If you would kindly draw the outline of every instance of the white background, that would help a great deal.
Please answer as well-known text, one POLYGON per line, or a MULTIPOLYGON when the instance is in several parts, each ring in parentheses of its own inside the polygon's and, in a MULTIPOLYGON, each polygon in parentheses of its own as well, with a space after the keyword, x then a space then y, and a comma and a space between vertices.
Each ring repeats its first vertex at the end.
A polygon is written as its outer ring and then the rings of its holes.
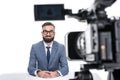
MULTIPOLYGON (((1 0, 0 3, 0 76, 1 74, 10 73, 27 73, 27 68, 28 64, 29 56, 30 49, 32 44, 42 40, 41 33, 41 25, 45 22, 43 21, 39 21, 35 22, 34 19, 34 12, 33 5, 36 4, 57 4, 61 3, 64 4, 65 8, 68 9, 72 9, 73 11, 73 13, 77 13, 79 9, 85 8, 84 9, 91 7, 94 0, 1 0)), ((55 24, 56 28, 56 33, 55 40, 64 44, 64 37, 67 32, 74 31, 83 31, 87 28, 87 24, 85 23, 80 22, 77 20, 73 18, 68 18, 66 15, 66 20, 64 21, 50 21, 53 22, 55 24)), ((119 7, 120 3, 120 0, 118 0, 110 7, 106 9, 107 13, 109 17, 116 16, 116 17, 120 16, 120 11, 119 7)), ((79 70, 79 65, 83 62, 81 61, 68 61, 70 70, 70 72, 79 70)), ((96 71, 95 69, 95 72, 98 72, 101 77, 102 75, 103 80, 105 80, 106 76, 106 72, 102 71, 96 71)))

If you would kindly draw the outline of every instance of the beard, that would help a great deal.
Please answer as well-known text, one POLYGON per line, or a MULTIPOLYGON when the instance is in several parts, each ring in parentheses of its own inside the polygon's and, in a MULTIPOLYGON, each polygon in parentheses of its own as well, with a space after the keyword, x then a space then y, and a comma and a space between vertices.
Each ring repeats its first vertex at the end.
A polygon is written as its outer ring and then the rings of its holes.
POLYGON ((47 43, 49 43, 53 41, 54 39, 54 37, 50 38, 47 38, 43 37, 43 40, 47 43))

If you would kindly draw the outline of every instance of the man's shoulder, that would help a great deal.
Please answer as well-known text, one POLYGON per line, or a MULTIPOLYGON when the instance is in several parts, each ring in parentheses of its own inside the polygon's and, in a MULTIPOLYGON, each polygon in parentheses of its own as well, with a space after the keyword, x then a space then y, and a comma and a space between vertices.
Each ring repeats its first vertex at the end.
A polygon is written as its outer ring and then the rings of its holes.
POLYGON ((54 41, 53 43, 60 46, 65 46, 63 44, 57 41, 54 41))
POLYGON ((34 43, 33 46, 37 46, 43 44, 43 41, 41 41, 34 43))

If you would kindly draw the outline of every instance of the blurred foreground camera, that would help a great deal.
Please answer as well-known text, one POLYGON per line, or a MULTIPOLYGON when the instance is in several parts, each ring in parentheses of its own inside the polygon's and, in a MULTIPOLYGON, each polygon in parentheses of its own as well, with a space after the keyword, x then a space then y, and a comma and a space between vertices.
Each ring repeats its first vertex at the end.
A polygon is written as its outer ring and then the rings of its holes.
POLYGON ((73 14, 71 9, 64 9, 64 5, 62 4, 54 4, 36 5, 34 6, 35 20, 35 21, 44 20, 63 20, 65 19, 64 16, 67 15, 74 18, 78 19, 80 21, 86 21, 86 22, 88 25, 88 29, 85 31, 71 32, 67 33, 66 38, 66 50, 68 54, 66 55, 68 56, 70 60, 76 59, 80 59, 87 62, 88 63, 81 65, 84 66, 80 68, 81 71, 76 73, 75 79, 70 79, 73 80, 93 80, 92 75, 89 70, 92 69, 105 69, 105 71, 108 71, 113 77, 113 79, 109 78, 109 80, 120 80, 120 76, 117 75, 120 73, 120 35, 120 18, 113 18, 115 19, 108 18, 106 13, 105 8, 109 7, 117 0, 95 0, 95 1, 91 10, 84 9, 80 9, 77 14, 73 14))

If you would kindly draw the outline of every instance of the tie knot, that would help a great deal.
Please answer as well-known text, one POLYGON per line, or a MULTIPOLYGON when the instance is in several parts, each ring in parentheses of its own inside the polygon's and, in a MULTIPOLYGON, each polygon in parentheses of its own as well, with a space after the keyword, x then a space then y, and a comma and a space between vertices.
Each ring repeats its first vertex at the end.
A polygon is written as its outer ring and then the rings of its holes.
POLYGON ((48 46, 45 48, 49 49, 51 47, 48 46))

